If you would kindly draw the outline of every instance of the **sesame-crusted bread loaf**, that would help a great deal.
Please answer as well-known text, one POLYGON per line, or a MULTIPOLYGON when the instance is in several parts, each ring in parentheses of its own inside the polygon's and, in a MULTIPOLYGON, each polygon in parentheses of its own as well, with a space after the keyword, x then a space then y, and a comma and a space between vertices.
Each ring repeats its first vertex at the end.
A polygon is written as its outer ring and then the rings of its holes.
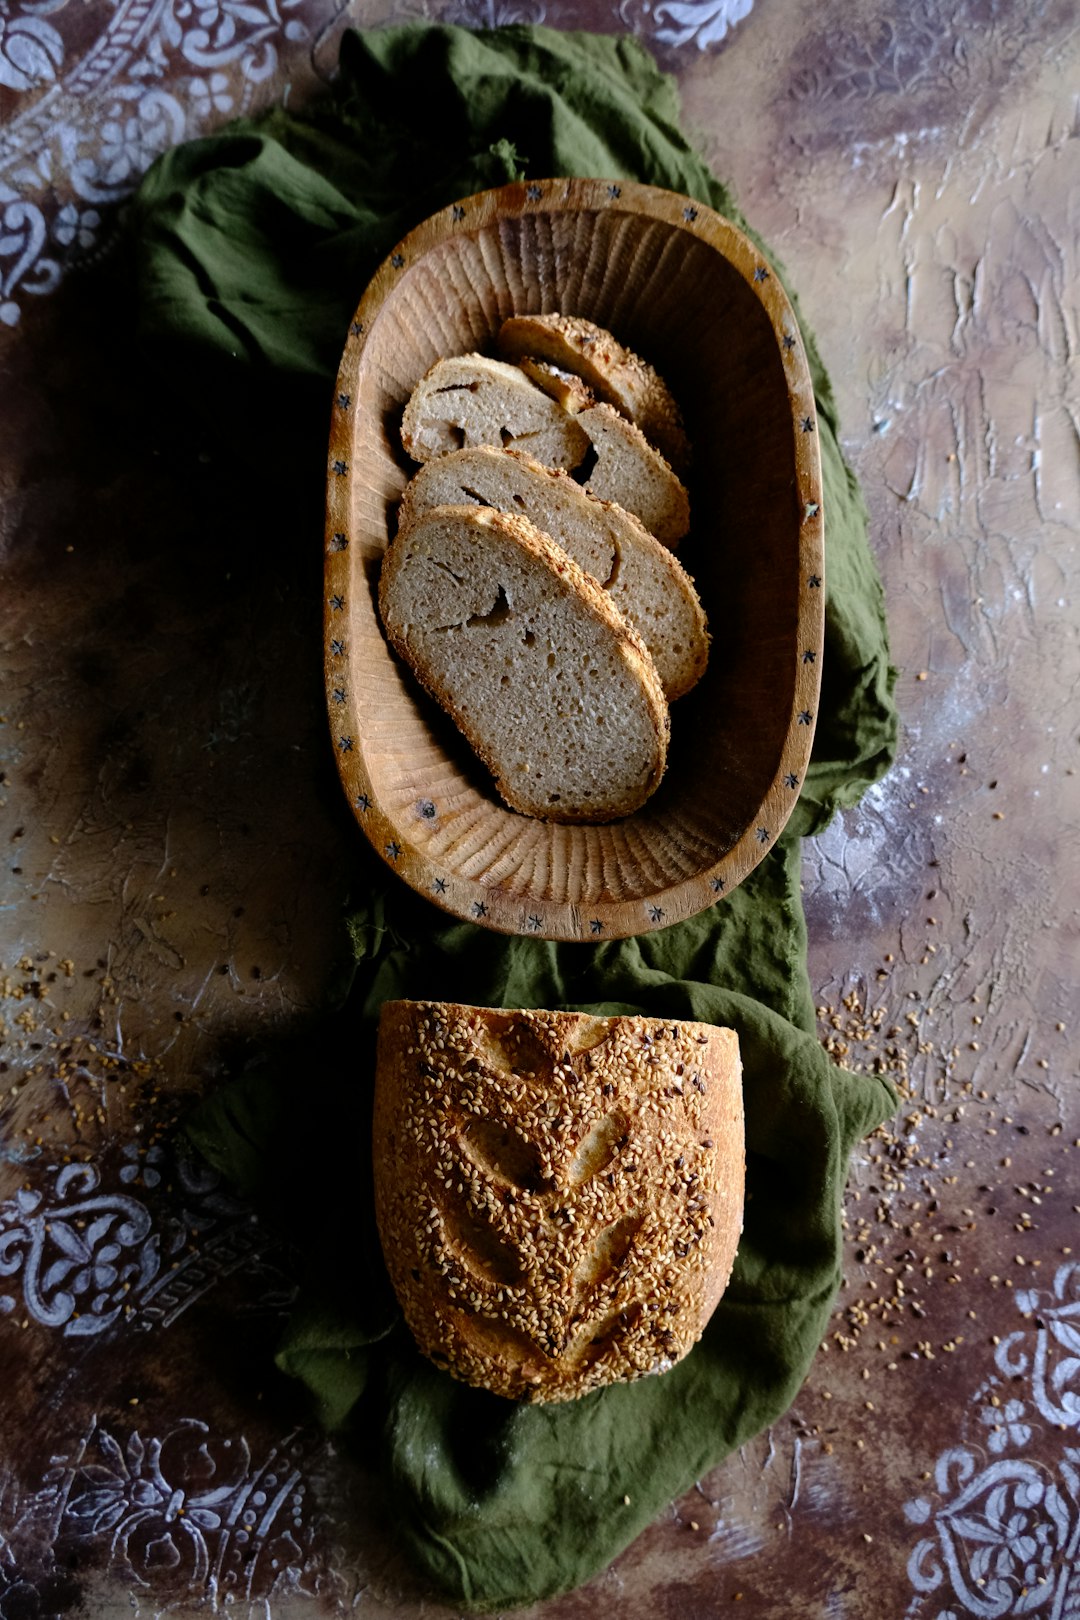
POLYGON ((579 411, 574 419, 586 431, 597 459, 582 487, 601 499, 615 502, 638 517, 650 533, 667 546, 675 546, 690 527, 690 513, 688 492, 664 458, 649 444, 642 431, 607 404, 598 404, 579 411))
POLYGON ((553 314, 508 317, 498 335, 498 349, 506 360, 535 359, 580 377, 601 402, 610 404, 637 426, 678 472, 685 472, 689 463, 689 446, 678 405, 666 384, 652 366, 621 344, 610 332, 581 317, 553 314))
POLYGON ((557 542, 606 589, 622 616, 639 632, 654 661, 669 703, 690 690, 705 672, 709 643, 705 616, 692 581, 670 550, 649 534, 640 521, 615 504, 601 501, 580 488, 565 471, 548 468, 518 452, 479 447, 454 452, 423 465, 407 487, 398 514, 403 527, 434 505, 476 503, 508 512, 518 511, 557 542))
POLYGON ((481 444, 519 447, 546 464, 568 468, 578 466, 588 449, 588 437, 560 405, 527 378, 519 367, 473 353, 436 361, 417 385, 405 407, 401 427, 402 444, 413 459, 422 462, 460 447, 481 444))
POLYGON ((603 1386, 670 1369, 697 1342, 730 1277, 741 1228, 744 1191, 744 1127, 738 1040, 734 1031, 700 1023, 548 1011, 501 1011, 446 1003, 397 1001, 384 1004, 380 1020, 374 1110, 374 1185, 377 1220, 387 1266, 407 1323, 423 1353, 459 1379, 517 1401, 566 1401, 603 1386))
POLYGON ((442 704, 494 777, 500 794, 512 808, 543 820, 602 823, 634 812, 659 784, 666 762, 669 722, 662 686, 645 645, 615 609, 607 592, 554 542, 525 518, 474 505, 434 507, 399 532, 384 556, 379 583, 379 608, 389 640, 428 691, 442 704))

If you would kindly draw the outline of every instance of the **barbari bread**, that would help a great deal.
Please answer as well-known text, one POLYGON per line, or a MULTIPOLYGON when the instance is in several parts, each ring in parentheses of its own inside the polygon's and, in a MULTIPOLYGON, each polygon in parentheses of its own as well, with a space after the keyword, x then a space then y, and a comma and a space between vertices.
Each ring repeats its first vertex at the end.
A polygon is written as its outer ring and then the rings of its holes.
POLYGON ((728 1282, 741 1230, 744 1189, 744 1129, 738 1041, 734 1031, 692 1022, 541 1011, 502 1011, 434 1002, 390 1002, 381 1009, 374 1112, 374 1184, 377 1219, 385 1258, 405 1318, 422 1352, 461 1380, 517 1401, 565 1401, 610 1383, 666 1371, 696 1343, 728 1282))
POLYGON ((640 634, 655 664, 669 702, 689 691, 703 675, 708 659, 709 639, 705 616, 691 579, 668 548, 657 541, 636 518, 613 503, 601 501, 580 488, 567 473, 546 467, 516 452, 480 447, 457 451, 425 464, 407 486, 398 514, 403 527, 437 504, 480 504, 523 515, 562 546, 582 568, 604 586, 617 609, 640 634))
POLYGON ((401 430, 403 446, 414 460, 422 462, 461 447, 476 445, 517 446, 546 464, 568 468, 577 467, 588 450, 589 438, 560 404, 531 382, 519 367, 473 353, 438 361, 423 377, 404 408, 401 430))
POLYGON ((679 408, 667 385, 651 365, 620 343, 610 332, 583 318, 555 313, 507 318, 497 337, 500 352, 507 360, 544 362, 558 372, 569 372, 581 378, 601 402, 610 404, 637 426, 678 472, 685 472, 689 461, 689 447, 679 408))
POLYGON ((615 609, 608 594, 562 548, 523 517, 483 506, 436 506, 399 531, 384 557, 379 581, 379 608, 389 641, 451 717, 495 778, 499 793, 513 809, 546 820, 602 822, 632 814, 658 786, 666 764, 669 720, 661 682, 642 640, 615 609))

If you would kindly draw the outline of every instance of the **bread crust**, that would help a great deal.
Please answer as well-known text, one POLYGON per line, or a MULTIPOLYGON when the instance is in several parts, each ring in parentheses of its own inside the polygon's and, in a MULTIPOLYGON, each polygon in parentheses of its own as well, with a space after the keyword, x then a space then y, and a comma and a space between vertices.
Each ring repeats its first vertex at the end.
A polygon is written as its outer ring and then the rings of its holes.
POLYGON ((573 414, 598 402, 594 393, 580 377, 549 362, 523 355, 516 363, 528 379, 564 408, 573 414))
POLYGON ((699 1338, 730 1277, 742 1224, 745 1160, 740 1058, 735 1032, 695 1022, 543 1011, 502 1011, 436 1002, 390 1002, 383 1006, 379 1032, 374 1115, 375 1211, 387 1264, 405 1318, 422 1352, 459 1379, 517 1401, 566 1401, 608 1384, 668 1370, 699 1338))
POLYGON ((690 448, 678 404, 661 376, 650 364, 618 341, 609 331, 582 317, 555 313, 507 318, 500 329, 497 347, 507 360, 534 359, 579 376, 601 402, 609 404, 637 426, 677 472, 684 475, 690 462, 690 448))
POLYGON ((607 594, 566 552, 525 518, 482 507, 445 505, 433 508, 399 531, 384 557, 379 580, 379 608, 388 639, 425 688, 448 713, 492 775, 507 805, 534 818, 563 822, 605 822, 632 814, 658 786, 666 766, 670 719, 659 676, 641 637, 622 619, 607 594), (456 572, 446 559, 447 548, 460 545, 465 555, 456 572), (583 670, 593 668, 598 676, 589 687, 583 670))
POLYGON ((453 452, 425 464, 406 487, 399 510, 399 523, 404 527, 434 505, 475 502, 509 512, 519 511, 547 534, 603 586, 622 615, 641 636, 654 661, 669 703, 691 690, 706 670, 710 644, 706 617, 691 578, 669 548, 657 541, 634 515, 580 487, 565 471, 547 467, 518 451, 481 447, 453 452))

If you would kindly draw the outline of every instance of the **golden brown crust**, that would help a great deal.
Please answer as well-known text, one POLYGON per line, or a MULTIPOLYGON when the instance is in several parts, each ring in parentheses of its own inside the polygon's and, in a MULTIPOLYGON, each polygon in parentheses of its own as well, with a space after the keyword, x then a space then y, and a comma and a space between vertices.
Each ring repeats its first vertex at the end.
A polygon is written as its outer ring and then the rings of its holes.
POLYGON ((374 1118, 375 1208, 387 1265, 407 1322, 423 1352, 458 1378, 512 1399, 555 1402, 670 1367, 697 1342, 730 1276, 742 1223, 744 1156, 741 1068, 735 1032, 703 1024, 638 1017, 595 1018, 582 1013, 501 1011, 428 1001, 386 1003, 380 1022, 374 1118))
POLYGON ((502 325, 498 339, 499 351, 508 361, 530 357, 579 376, 602 402, 612 405, 629 420, 637 425, 677 472, 684 473, 689 465, 690 449, 678 405, 664 381, 652 366, 619 342, 609 331, 582 317, 557 314, 509 317, 502 325))
POLYGON ((582 378, 546 361, 524 356, 516 362, 527 378, 572 415, 597 402, 595 395, 582 378))

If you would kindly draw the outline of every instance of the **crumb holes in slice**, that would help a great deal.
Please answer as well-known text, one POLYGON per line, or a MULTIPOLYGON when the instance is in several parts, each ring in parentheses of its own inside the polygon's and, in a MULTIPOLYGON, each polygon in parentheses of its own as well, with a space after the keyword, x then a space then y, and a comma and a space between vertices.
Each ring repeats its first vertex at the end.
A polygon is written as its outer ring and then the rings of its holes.
POLYGON ((504 587, 499 584, 495 603, 486 613, 470 615, 465 622, 468 628, 501 626, 513 617, 513 610, 508 601, 504 587))
POLYGON ((582 460, 570 473, 571 478, 583 487, 591 477, 596 468, 599 457, 595 446, 590 444, 586 451, 582 460))

